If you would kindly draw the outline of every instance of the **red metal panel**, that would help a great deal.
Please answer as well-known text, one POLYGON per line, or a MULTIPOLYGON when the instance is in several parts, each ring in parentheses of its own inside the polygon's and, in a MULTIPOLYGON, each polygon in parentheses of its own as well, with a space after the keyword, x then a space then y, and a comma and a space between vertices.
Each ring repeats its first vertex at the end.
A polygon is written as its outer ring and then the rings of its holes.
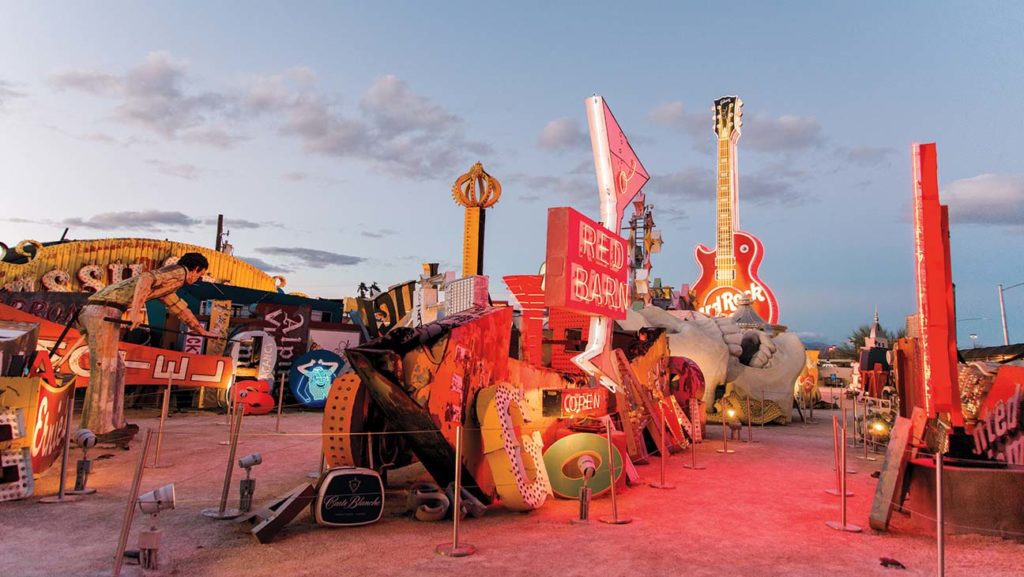
POLYGON ((522 334, 524 361, 539 368, 542 364, 543 316, 545 307, 544 302, 543 279, 542 275, 511 275, 502 277, 516 300, 520 305, 522 313, 522 334))
POLYGON ((955 319, 953 308, 953 292, 949 259, 948 216, 944 222, 944 207, 939 204, 936 148, 934 143, 914 145, 914 196, 916 272, 921 351, 919 356, 920 372, 925 388, 924 402, 926 414, 932 416, 941 412, 949 412, 954 426, 963 426, 963 421, 957 381, 955 319))

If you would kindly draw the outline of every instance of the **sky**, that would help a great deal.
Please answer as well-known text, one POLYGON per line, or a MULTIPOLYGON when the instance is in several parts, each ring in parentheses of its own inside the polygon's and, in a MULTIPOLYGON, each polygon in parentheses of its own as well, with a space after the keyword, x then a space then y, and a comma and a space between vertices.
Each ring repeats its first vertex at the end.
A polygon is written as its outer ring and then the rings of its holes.
MULTIPOLYGON (((11 246, 24 239, 57 240, 68 227, 68 238, 144 237, 214 245, 216 215, 224 213, 235 254, 289 280, 286 290, 333 298, 353 295, 360 281, 389 285, 419 277, 422 262, 440 262, 442 269, 461 270, 463 209, 452 201, 451 185, 478 160, 502 183, 502 198, 487 216, 485 266, 495 299, 508 297, 501 275, 536 273, 544 258, 547 208, 569 205, 596 219, 599 203, 583 100, 593 94, 603 95, 652 178, 644 190, 665 241, 651 274, 676 288, 697 278, 693 246, 715 242, 713 100, 735 94, 744 101, 743 131, 738 146, 740 228, 761 238, 766 250, 759 276, 779 297, 781 321, 809 341, 840 343, 878 309, 883 327, 898 328, 916 310, 913 265, 911 144, 937 142, 940 198, 951 207, 953 276, 957 289, 958 342, 962 347, 1002 344, 997 285, 1024 283, 1024 158, 1021 126, 1024 115, 1024 4, 1005 2, 736 2, 702 5, 679 2, 102 2, 1 1, 0 12, 0 240, 11 246)), ((1005 292, 1010 341, 1024 342, 1023 286, 1005 292)))

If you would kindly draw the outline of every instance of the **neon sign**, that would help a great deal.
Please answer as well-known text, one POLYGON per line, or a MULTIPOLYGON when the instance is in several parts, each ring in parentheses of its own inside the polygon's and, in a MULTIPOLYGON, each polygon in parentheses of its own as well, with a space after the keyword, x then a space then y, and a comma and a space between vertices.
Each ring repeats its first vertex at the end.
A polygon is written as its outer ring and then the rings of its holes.
POLYGON ((347 368, 345 361, 335 353, 321 349, 307 353, 296 360, 290 372, 289 379, 290 388, 297 401, 307 407, 314 408, 320 408, 325 405, 331 386, 335 378, 347 368))
POLYGON ((545 288, 545 305, 558 306, 589 315, 609 317, 615 319, 625 319, 628 301, 626 254, 626 241, 603 226, 568 207, 548 209, 547 262, 545 288))

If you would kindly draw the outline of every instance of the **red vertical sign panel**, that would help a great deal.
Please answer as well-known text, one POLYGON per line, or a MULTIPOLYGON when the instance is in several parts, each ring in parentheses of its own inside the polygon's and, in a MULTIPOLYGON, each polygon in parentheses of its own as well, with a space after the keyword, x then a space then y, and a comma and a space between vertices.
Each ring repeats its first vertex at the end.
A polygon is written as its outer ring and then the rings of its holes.
POLYGON ((948 411, 955 426, 963 426, 963 420, 957 381, 955 320, 953 306, 953 292, 949 254, 948 219, 944 206, 939 203, 936 148, 934 143, 914 145, 914 183, 915 251, 918 309, 921 333, 920 338, 921 348, 918 362, 925 389, 925 410, 929 416, 948 411))

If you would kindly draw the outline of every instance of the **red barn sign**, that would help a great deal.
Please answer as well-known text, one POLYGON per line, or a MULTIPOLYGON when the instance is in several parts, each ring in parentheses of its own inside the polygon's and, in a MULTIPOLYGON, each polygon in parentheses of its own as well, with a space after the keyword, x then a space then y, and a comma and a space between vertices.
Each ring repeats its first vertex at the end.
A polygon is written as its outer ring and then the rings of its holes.
POLYGON ((545 293, 545 305, 562 307, 584 314, 609 317, 616 320, 625 319, 628 300, 626 256, 627 248, 625 239, 573 209, 566 207, 548 209, 548 218, 545 293))

